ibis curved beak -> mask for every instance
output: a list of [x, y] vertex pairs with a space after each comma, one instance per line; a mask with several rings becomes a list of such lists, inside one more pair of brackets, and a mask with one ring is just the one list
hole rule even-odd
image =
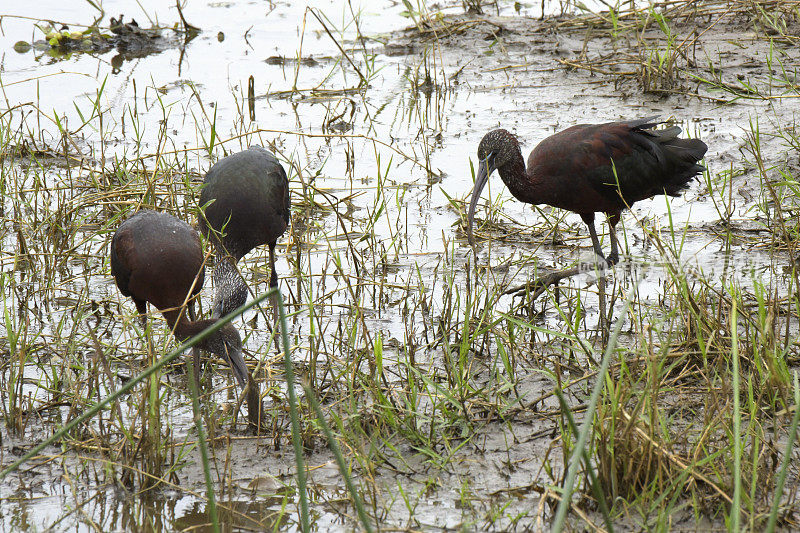
[[480, 161], [467, 216], [467, 234], [470, 245], [474, 248], [475, 244], [472, 229], [473, 222], [476, 206], [482, 191], [488, 181], [489, 175], [495, 170], [493, 153], [488, 155], [485, 159]]
[[232, 348], [228, 348], [227, 352], [228, 362], [232, 369], [237, 381], [243, 390], [246, 386], [248, 381], [249, 373], [241, 352], [242, 351]]
[[227, 314], [224, 312], [226, 303], [223, 298], [218, 296], [215, 300], [212, 307], [212, 313], [211, 318], [216, 320], [221, 318]]

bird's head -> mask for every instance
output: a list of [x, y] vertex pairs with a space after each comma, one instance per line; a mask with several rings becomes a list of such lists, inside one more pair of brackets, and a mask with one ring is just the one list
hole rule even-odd
[[479, 164], [467, 217], [467, 232], [470, 245], [474, 246], [472, 227], [475, 209], [482, 190], [488, 181], [489, 176], [497, 169], [501, 169], [513, 161], [520, 151], [519, 144], [515, 136], [506, 130], [502, 129], [497, 129], [491, 131], [484, 136], [479, 145], [477, 152]]
[[239, 384], [243, 388], [246, 386], [249, 374], [242, 355], [242, 343], [241, 338], [236, 328], [230, 322], [218, 330], [214, 336], [206, 343], [205, 349], [221, 357], [229, 363]]

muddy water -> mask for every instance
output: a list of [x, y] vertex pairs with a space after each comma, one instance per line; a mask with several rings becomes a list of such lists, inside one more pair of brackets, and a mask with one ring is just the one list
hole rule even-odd
[[[545, 23], [516, 15], [512, 6], [486, 20], [463, 17], [459, 5], [443, 10], [452, 16], [439, 32], [409, 30], [403, 4], [321, 2], [309, 4], [325, 13], [333, 38], [344, 44], [368, 85], [360, 88], [360, 75], [343, 58], [334, 40], [300, 3], [188, 2], [183, 15], [203, 32], [189, 43], [176, 42], [146, 57], [78, 54], [53, 58], [35, 49], [20, 55], [11, 49], [16, 41], [42, 39], [31, 19], [45, 18], [75, 25], [98, 16], [88, 3], [68, 6], [57, 2], [14, 7], [2, 20], [3, 96], [17, 126], [36, 108], [42, 112], [33, 135], [40, 147], [57, 146], [61, 138], [53, 116], [74, 133], [73, 153], [84, 160], [81, 167], [45, 171], [45, 181], [54, 188], [86, 179], [88, 169], [113, 168], [115, 159], [186, 150], [185, 166], [201, 175], [223, 151], [217, 146], [211, 159], [205, 149], [213, 125], [227, 152], [254, 144], [269, 144], [290, 164], [297, 233], [284, 239], [278, 267], [293, 317], [294, 362], [303, 366], [313, 352], [307, 286], [314, 289], [316, 336], [336, 338], [353, 305], [360, 307], [373, 334], [380, 333], [387, 347], [387, 367], [400, 359], [398, 347], [429, 343], [427, 328], [437, 317], [446, 298], [448, 271], [462, 287], [475, 260], [460, 228], [460, 216], [449, 200], [465, 199], [472, 187], [470, 163], [482, 134], [499, 125], [517, 133], [526, 153], [543, 137], [574, 123], [656, 115], [675, 118], [689, 133], [711, 146], [707, 161], [715, 187], [731, 166], [745, 171], [733, 181], [732, 220], [756, 222], [742, 231], [761, 231], [758, 206], [763, 199], [752, 169], [742, 157], [743, 130], [757, 116], [768, 129], [772, 117], [789, 117], [798, 111], [797, 99], [746, 101], [722, 108], [712, 99], [642, 95], [633, 84], [621, 87], [585, 71], [568, 71], [555, 60], [579, 54], [587, 36], [582, 32], [552, 32]], [[480, 426], [471, 444], [443, 471], [435, 471], [409, 446], [398, 444], [405, 465], [375, 474], [379, 505], [393, 525], [450, 527], [482, 523], [499, 502], [506, 506], [504, 518], [528, 513], [538, 499], [531, 481], [547, 483], [542, 471], [554, 425], [549, 419], [521, 418], [517, 424]], [[201, 471], [190, 462], [179, 474], [181, 486], [144, 502], [105, 480], [103, 464], [67, 456], [3, 483], [2, 522], [5, 528], [68, 529], [130, 529], [145, 523], [156, 529], [182, 529], [205, 523]], [[639, 225], [655, 230], [680, 250], [680, 261], [705, 278], [733, 277], [744, 285], [771, 274], [775, 256], [761, 246], [730, 248], [716, 230], [722, 215], [703, 182], [678, 199], [643, 201], [622, 219], [627, 262], [613, 274], [623, 287], [639, 279], [641, 300], [656, 305], [664, 276], [661, 257]], [[578, 217], [545, 207], [538, 211], [515, 201], [495, 177], [483, 197], [494, 209], [479, 208], [478, 218], [492, 221], [478, 250], [479, 287], [517, 285], [543, 269], [563, 267], [590, 256], [588, 237]], [[255, 529], [279, 527], [297, 518], [279, 513], [285, 504], [294, 509], [291, 454], [267, 441], [242, 438], [232, 445], [231, 486], [220, 500], [233, 510], [226, 521]], [[86, 262], [62, 274], [53, 313], [39, 319], [42, 332], [57, 338], [74, 310], [68, 297], [109, 304], [132, 323], [134, 308], [117, 293], [104, 262], [109, 234], [86, 229], [75, 252]], [[315, 521], [322, 528], [351, 524], [324, 502], [341, 497], [341, 478], [323, 447], [308, 457], [316, 490]], [[744, 66], [767, 53], [765, 44], [753, 40], [747, 50], [732, 46], [733, 28], [706, 35], [698, 56], [723, 58], [761, 83], [770, 74]], [[135, 18], [143, 28], [156, 21], [169, 26], [179, 19], [175, 8], [162, 8], [162, 3], [106, 2], [106, 12]], [[258, 358], [270, 358], [270, 339], [259, 314], [245, 316], [246, 348]], [[585, 274], [569, 282], [586, 292], [586, 331], [594, 330], [600, 316], [594, 274]], [[113, 318], [106, 325], [106, 339], [115, 346], [142, 351], [134, 329]], [[178, 442], [192, 436], [188, 406], [171, 404], [167, 419]], [[3, 432], [4, 463], [48, 428], [46, 423], [18, 436]], [[533, 398], [552, 385], [531, 365], [522, 367], [518, 376], [521, 388]], [[254, 288], [264, 288], [264, 251], [248, 257], [246, 273]], [[14, 232], [3, 228], [3, 271], [13, 271]], [[785, 158], [786, 148], [775, 138], [765, 140], [764, 151], [777, 163]], [[623, 45], [595, 35], [589, 51], [601, 55]], [[542, 325], [560, 331], [565, 317], [546, 305]], [[247, 115], [247, 82], [252, 74], [255, 84], [255, 121]], [[106, 119], [80, 127], [97, 101]], [[435, 367], [440, 352], [420, 353], [422, 368]], [[92, 471], [76, 485], [62, 475], [75, 469]], [[329, 195], [316, 194], [314, 207], [302, 193], [310, 184]], [[410, 496], [414, 517], [394, 489], [399, 483]], [[321, 361], [347, 355], [332, 348], [322, 350]], [[170, 200], [189, 211], [192, 202], [181, 196]], [[42, 392], [29, 383], [26, 390], [34, 403]], [[362, 287], [354, 304], [347, 282]], [[498, 312], [512, 307], [512, 298], [500, 299]], [[302, 286], [291, 278], [301, 273], [312, 281]], [[403, 381], [400, 371], [388, 373], [393, 384]], [[223, 393], [215, 394], [220, 406], [232, 401]], [[524, 15], [536, 15], [536, 6], [522, 6]], [[151, 172], [159, 158], [145, 157]], [[159, 349], [167, 349], [169, 338], [163, 335]], [[14, 308], [13, 296], [4, 294], [8, 306]]]

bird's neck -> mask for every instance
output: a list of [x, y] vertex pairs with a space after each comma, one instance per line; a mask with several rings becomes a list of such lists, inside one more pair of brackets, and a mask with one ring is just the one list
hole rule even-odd
[[242, 305], [246, 302], [248, 294], [248, 288], [237, 267], [235, 259], [231, 256], [223, 257], [218, 256], [214, 272], [214, 283], [216, 287], [216, 293], [212, 313], [213, 318], [220, 318]]
[[[175, 337], [182, 342], [186, 341], [198, 334], [217, 321], [213, 319], [206, 319], [193, 321], [189, 320], [185, 313], [175, 310], [163, 312], [169, 326], [173, 329]], [[214, 335], [210, 335], [198, 343], [197, 347], [207, 351], [211, 351], [210, 343]]]
[[524, 160], [520, 150], [513, 160], [502, 167], [498, 168], [498, 172], [506, 186], [515, 198], [523, 202], [536, 205], [538, 204], [549, 203], [553, 195], [550, 186], [546, 180], [543, 180], [537, 175], [535, 167], [526, 169]]
[[513, 159], [501, 167], [498, 167], [498, 172], [506, 186], [516, 199], [526, 203], [532, 203], [530, 191], [530, 180], [527, 173], [524, 160], [519, 147]]

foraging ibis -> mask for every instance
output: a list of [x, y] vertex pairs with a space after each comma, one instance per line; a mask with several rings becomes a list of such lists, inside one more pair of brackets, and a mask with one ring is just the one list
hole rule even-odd
[[[704, 167], [697, 164], [707, 151], [707, 145], [698, 139], [678, 138], [681, 129], [675, 126], [660, 130], [652, 129], [660, 123], [653, 116], [644, 119], [598, 124], [576, 125], [544, 139], [530, 154], [526, 167], [516, 136], [503, 129], [493, 130], [484, 136], [478, 147], [479, 166], [467, 218], [467, 230], [470, 244], [474, 246], [472, 224], [478, 199], [492, 172], [497, 169], [503, 181], [515, 198], [529, 204], [546, 204], [578, 213], [588, 226], [595, 253], [612, 266], [618, 261], [618, 247], [615, 228], [623, 209], [628, 208], [635, 202], [661, 194], [677, 196]], [[595, 212], [606, 212], [610, 230], [611, 252], [607, 259], [603, 255], [594, 225]]]
[[[278, 278], [275, 266], [275, 249], [278, 239], [286, 230], [290, 221], [289, 183], [284, 169], [273, 154], [259, 146], [252, 146], [247, 150], [230, 155], [213, 165], [206, 175], [200, 199], [200, 205], [205, 208], [199, 219], [199, 226], [204, 235], [211, 240], [217, 252], [214, 274], [216, 292], [212, 317], [224, 316], [246, 302], [248, 290], [247, 286], [236, 266], [240, 259], [255, 247], [265, 244], [269, 246], [270, 272], [269, 288], [277, 287]], [[274, 310], [277, 317], [276, 303], [273, 299]]]
[[[217, 320], [193, 320], [193, 298], [201, 290], [204, 279], [204, 259], [199, 235], [191, 226], [171, 215], [143, 209], [124, 221], [113, 236], [110, 254], [111, 272], [121, 293], [132, 298], [143, 320], [149, 303], [161, 311], [177, 338], [184, 341], [201, 332]], [[242, 355], [242, 346], [239, 333], [230, 322], [199, 343], [198, 348], [219, 355], [229, 363], [240, 386], [246, 387], [249, 374]], [[195, 373], [199, 366], [199, 355], [195, 350]], [[189, 319], [184, 309], [184, 303], [189, 312]]]

